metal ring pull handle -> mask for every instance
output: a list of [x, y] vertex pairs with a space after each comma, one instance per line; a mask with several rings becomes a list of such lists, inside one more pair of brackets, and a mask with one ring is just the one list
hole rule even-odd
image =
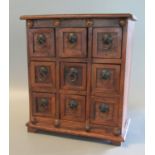
[[77, 42], [77, 35], [74, 33], [69, 33], [68, 38], [69, 43], [72, 44], [76, 44]]
[[69, 107], [72, 109], [76, 109], [78, 106], [78, 102], [75, 100], [70, 100], [69, 103]]
[[42, 81], [46, 80], [47, 77], [49, 72], [47, 67], [43, 66], [42, 66], [40, 67], [39, 68], [39, 80]]
[[38, 100], [38, 105], [39, 103], [38, 108], [38, 110], [41, 112], [45, 112], [48, 107], [48, 99], [46, 98], [42, 98]]
[[113, 41], [112, 35], [108, 33], [106, 33], [105, 35], [104, 33], [103, 39], [102, 39], [105, 46], [104, 47], [105, 50], [111, 49]]
[[99, 108], [100, 112], [105, 113], [109, 111], [109, 106], [107, 104], [103, 103], [99, 106]]
[[37, 38], [37, 40], [38, 44], [43, 45], [46, 41], [46, 36], [43, 34], [39, 34]]
[[107, 69], [103, 69], [101, 72], [101, 79], [106, 80], [110, 79], [111, 74], [109, 70]]
[[71, 82], [75, 82], [78, 78], [78, 70], [75, 68], [70, 68], [68, 75], [69, 78]]

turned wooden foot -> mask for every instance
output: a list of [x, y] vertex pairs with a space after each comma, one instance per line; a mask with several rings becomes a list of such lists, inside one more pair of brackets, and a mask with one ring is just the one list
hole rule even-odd
[[111, 141], [111, 144], [117, 146], [121, 146], [121, 142]]
[[30, 127], [27, 127], [27, 131], [29, 132], [36, 133], [38, 130], [34, 128]]

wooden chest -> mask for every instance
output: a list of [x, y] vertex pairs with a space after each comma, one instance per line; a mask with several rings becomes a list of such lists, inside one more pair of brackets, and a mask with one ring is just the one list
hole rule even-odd
[[21, 19], [26, 20], [27, 35], [28, 59], [29, 83], [30, 109], [30, 118], [28, 124], [27, 122], [28, 131], [32, 132], [43, 131], [48, 131], [67, 134], [97, 138], [109, 141], [114, 144], [120, 145], [125, 139], [130, 120], [127, 117], [127, 101], [129, 81], [130, 67], [132, 34], [134, 25], [135, 18], [130, 14], [76, 14], [66, 15], [43, 15], [21, 16]]

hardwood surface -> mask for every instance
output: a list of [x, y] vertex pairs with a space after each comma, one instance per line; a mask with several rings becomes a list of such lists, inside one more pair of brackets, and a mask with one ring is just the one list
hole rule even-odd
[[129, 18], [133, 20], [136, 20], [136, 17], [133, 15], [129, 13], [125, 14], [124, 13], [120, 14], [60, 14], [44, 15], [24, 15], [19, 18], [25, 20], [30, 19], [42, 19], [57, 18], [70, 18], [68, 19], [73, 18]]
[[84, 136], [97, 138], [101, 139], [110, 140], [112, 144], [119, 145], [125, 140], [129, 123], [127, 116], [127, 103], [130, 72], [131, 54], [131, 44], [134, 22], [135, 18], [130, 14], [79, 14], [75, 15], [43, 15], [21, 16], [21, 19], [26, 19], [27, 33], [28, 55], [29, 85], [30, 107], [30, 119], [27, 125], [29, 132], [36, 132], [40, 130]]

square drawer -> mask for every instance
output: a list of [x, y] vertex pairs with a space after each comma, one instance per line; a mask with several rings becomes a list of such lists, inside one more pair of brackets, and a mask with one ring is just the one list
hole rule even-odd
[[117, 98], [106, 98], [96, 97], [92, 97], [90, 110], [91, 122], [91, 123], [101, 125], [99, 124], [104, 125], [113, 126], [117, 125], [118, 121], [119, 107], [119, 99]]
[[85, 121], [85, 115], [86, 105], [85, 96], [75, 95], [69, 95], [61, 94], [61, 119], [65, 120], [74, 121]]
[[106, 27], [108, 28], [94, 28], [93, 33], [93, 57], [100, 58], [121, 58], [121, 54], [122, 38], [122, 29], [118, 27], [116, 28], [110, 28]]
[[120, 65], [114, 65], [98, 64], [93, 64], [92, 67], [92, 90], [93, 94], [96, 93], [102, 93], [116, 95], [114, 94], [119, 94], [120, 88]]
[[49, 90], [47, 89], [54, 89], [55, 87], [55, 63], [53, 62], [31, 62], [30, 65], [30, 77], [31, 83], [33, 90], [45, 89]]
[[32, 115], [34, 116], [49, 117], [51, 118], [55, 117], [55, 102], [56, 104], [55, 94], [47, 93], [32, 93]]
[[60, 57], [86, 57], [87, 53], [87, 33], [86, 28], [60, 28], [62, 29], [57, 29], [57, 49]]
[[30, 56], [32, 57], [36, 57], [40, 58], [39, 57], [43, 58], [54, 57], [55, 55], [55, 49], [54, 34], [54, 30], [50, 28], [42, 28], [40, 29], [30, 29], [28, 33], [29, 41], [29, 48]]
[[86, 64], [82, 63], [68, 63], [62, 62], [61, 65], [61, 88], [64, 89], [82, 90], [85, 90], [86, 88]]

